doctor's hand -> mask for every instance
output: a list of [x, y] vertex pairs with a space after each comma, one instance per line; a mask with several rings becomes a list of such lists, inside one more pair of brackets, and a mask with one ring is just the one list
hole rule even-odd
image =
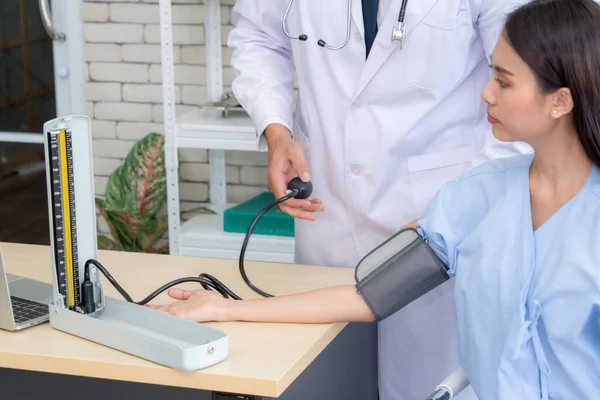
[[[270, 124], [265, 131], [265, 135], [268, 145], [269, 154], [268, 169], [268, 182], [276, 198], [280, 198], [286, 194], [288, 182], [295, 177], [299, 177], [305, 182], [310, 180], [307, 163], [304, 156], [303, 148], [297, 141], [293, 140], [289, 131], [285, 126], [278, 124]], [[279, 204], [280, 209], [293, 217], [308, 220], [316, 220], [315, 212], [323, 211], [324, 208], [320, 199], [295, 199], [293, 198]]]
[[198, 322], [225, 321], [226, 319], [224, 312], [227, 301], [233, 301], [224, 298], [216, 292], [202, 289], [194, 290], [174, 289], [168, 290], [168, 295], [177, 301], [169, 304], [157, 305], [153, 305], [147, 304], [146, 307], [164, 312], [181, 318]]

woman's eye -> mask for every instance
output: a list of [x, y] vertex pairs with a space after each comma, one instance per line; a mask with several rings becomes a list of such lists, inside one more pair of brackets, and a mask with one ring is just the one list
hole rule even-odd
[[509, 85], [498, 78], [495, 78], [495, 80], [501, 88], [505, 88]]

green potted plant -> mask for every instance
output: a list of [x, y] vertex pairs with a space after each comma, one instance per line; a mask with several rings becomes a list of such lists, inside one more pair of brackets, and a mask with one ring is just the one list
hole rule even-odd
[[[122, 164], [110, 175], [106, 188], [105, 199], [96, 198], [96, 208], [107, 223], [113, 239], [101, 234], [98, 235], [98, 248], [103, 249], [136, 252], [159, 253], [164, 254], [168, 253], [168, 242], [163, 245], [156, 245], [168, 230], [168, 218], [162, 210], [167, 197], [166, 184], [166, 175], [164, 153], [164, 135], [152, 132], [135, 143]], [[215, 213], [206, 207], [198, 207], [186, 213]]]

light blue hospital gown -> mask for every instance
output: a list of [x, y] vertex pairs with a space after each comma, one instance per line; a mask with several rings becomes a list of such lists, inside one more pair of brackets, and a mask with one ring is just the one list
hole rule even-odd
[[600, 399], [600, 171], [594, 167], [582, 190], [534, 232], [532, 226], [529, 187], [529, 169], [534, 155], [523, 155], [489, 162], [473, 169], [443, 186], [427, 208], [416, 228], [425, 236], [436, 253], [446, 261], [455, 280], [455, 301], [459, 333], [460, 362], [480, 400], [521, 400], [538, 399], [571, 400]]

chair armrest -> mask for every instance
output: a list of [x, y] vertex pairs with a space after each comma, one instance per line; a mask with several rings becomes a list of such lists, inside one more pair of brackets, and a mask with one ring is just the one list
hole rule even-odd
[[469, 381], [461, 367], [458, 367], [439, 384], [436, 389], [432, 394], [428, 396], [426, 400], [449, 400], [453, 399], [456, 395], [470, 385]]

